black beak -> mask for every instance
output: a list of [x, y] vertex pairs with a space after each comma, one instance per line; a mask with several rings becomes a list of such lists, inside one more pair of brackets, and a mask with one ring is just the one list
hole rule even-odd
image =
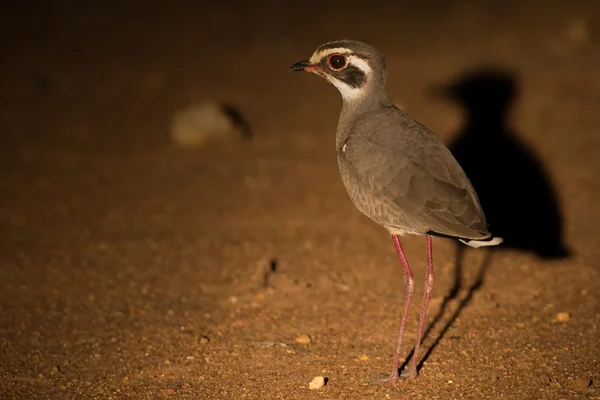
[[294, 64], [289, 68], [289, 71], [305, 71], [306, 68], [312, 65], [309, 60], [303, 60], [305, 61], [301, 61]]

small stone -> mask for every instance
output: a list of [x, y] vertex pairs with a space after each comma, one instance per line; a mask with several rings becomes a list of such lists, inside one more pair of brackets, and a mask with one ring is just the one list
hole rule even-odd
[[125, 376], [122, 380], [122, 381], [124, 384], [128, 384], [130, 380], [128, 376]]
[[560, 322], [565, 322], [569, 321], [570, 317], [571, 316], [569, 312], [558, 312], [555, 317], [555, 321]]
[[236, 304], [238, 301], [237, 297], [235, 296], [231, 296], [230, 295], [229, 300], [232, 304]]
[[208, 336], [203, 336], [198, 339], [199, 344], [204, 345], [208, 344], [210, 340]]
[[299, 336], [295, 339], [297, 343], [302, 344], [309, 344], [311, 341], [311, 337], [305, 334], [300, 336]]
[[322, 388], [327, 382], [327, 378], [326, 378], [322, 376], [317, 376], [312, 379], [312, 381], [308, 384], [310, 390], [317, 390]]
[[351, 289], [348, 285], [340, 283], [339, 285], [338, 283], [338, 289], [343, 292], [345, 293], [349, 293], [351, 290]]
[[265, 299], [265, 294], [262, 292], [260, 292], [255, 295], [255, 299], [258, 301], [264, 301]]
[[580, 392], [585, 392], [591, 384], [592, 383], [590, 379], [586, 378], [578, 378], [571, 382], [570, 387], [574, 390]]
[[357, 357], [358, 361], [367, 361], [369, 359], [368, 355], [364, 354]]
[[50, 373], [50, 374], [54, 375], [60, 372], [60, 366], [56, 365], [54, 365], [51, 370]]

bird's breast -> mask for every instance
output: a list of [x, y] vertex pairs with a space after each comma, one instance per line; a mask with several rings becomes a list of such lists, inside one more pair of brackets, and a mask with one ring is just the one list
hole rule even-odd
[[379, 199], [375, 195], [368, 182], [361, 180], [360, 175], [356, 173], [355, 168], [346, 158], [342, 147], [338, 151], [337, 157], [339, 170], [343, 183], [352, 202], [357, 209], [368, 217], [381, 225], [385, 225], [384, 221], [386, 214], [384, 202]]

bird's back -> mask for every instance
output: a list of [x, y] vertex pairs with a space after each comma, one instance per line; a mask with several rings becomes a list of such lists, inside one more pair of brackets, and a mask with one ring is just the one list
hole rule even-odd
[[394, 233], [437, 234], [468, 239], [484, 239], [489, 237], [486, 220], [477, 196], [469, 180], [448, 149], [435, 134], [393, 105], [384, 105], [367, 109], [359, 113], [354, 110], [342, 110], [338, 127], [338, 162], [343, 181], [355, 206], [367, 216]]

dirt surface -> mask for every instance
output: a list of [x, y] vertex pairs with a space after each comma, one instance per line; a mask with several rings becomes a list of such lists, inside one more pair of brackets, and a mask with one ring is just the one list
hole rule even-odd
[[[168, 398], [221, 399], [458, 399], [600, 399], [600, 239], [599, 232], [600, 156], [600, 9], [591, 1], [539, 7], [532, 3], [423, 2], [353, 7], [351, 3], [316, 3], [206, 6], [172, 2], [170, 7], [147, 4], [76, 6], [35, 2], [1, 12], [0, 148], [0, 397], [9, 399], [145, 399]], [[451, 144], [460, 132], [465, 114], [458, 105], [433, 95], [433, 88], [451, 83], [461, 74], [483, 63], [508, 68], [518, 76], [518, 91], [510, 121], [511, 129], [545, 168], [565, 224], [559, 229], [572, 256], [550, 261], [522, 249], [468, 250], [457, 271], [456, 244], [434, 238], [436, 277], [418, 379], [380, 386], [371, 380], [390, 370], [404, 291], [401, 269], [387, 232], [359, 214], [347, 197], [337, 170], [333, 137], [342, 100], [336, 90], [315, 76], [286, 72], [291, 63], [307, 58], [318, 44], [347, 36], [374, 44], [387, 55], [389, 97]], [[239, 107], [252, 127], [253, 138], [215, 141], [197, 149], [179, 149], [170, 142], [168, 131], [173, 113], [191, 103], [206, 99], [224, 100]], [[409, 236], [402, 241], [418, 278], [424, 273], [425, 239]], [[423, 287], [419, 279], [407, 329], [404, 357], [412, 350]], [[550, 229], [525, 214], [510, 225], [534, 238]], [[327, 386], [312, 392], [307, 385], [316, 376], [328, 377]], [[532, 193], [515, 193], [510, 183], [496, 192], [526, 200]], [[494, 154], [495, 148], [473, 148], [479, 155]], [[502, 158], [508, 171], [515, 160], [508, 155]]]

